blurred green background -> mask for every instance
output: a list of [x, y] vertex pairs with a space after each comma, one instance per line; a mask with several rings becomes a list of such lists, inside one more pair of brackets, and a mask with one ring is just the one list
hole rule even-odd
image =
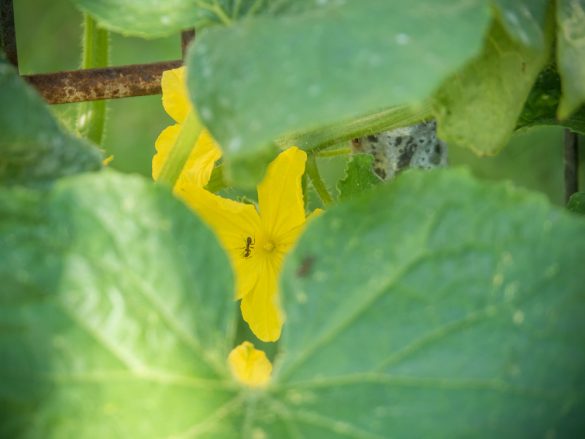
[[[500, 180], [513, 180], [517, 185], [536, 191], [543, 192], [554, 204], [563, 204], [564, 193], [563, 172], [563, 130], [558, 127], [540, 127], [517, 133], [506, 148], [497, 157], [479, 158], [464, 150], [450, 147], [450, 165], [468, 165], [475, 175], [481, 178]], [[14, 0], [20, 70], [22, 74], [41, 73], [76, 69], [80, 66], [81, 54], [82, 16], [68, 0]], [[160, 96], [149, 96], [115, 100], [108, 102], [108, 109], [104, 147], [114, 158], [110, 166], [121, 171], [150, 176], [150, 165], [156, 137], [171, 121], [162, 108]], [[161, 39], [145, 40], [112, 34], [111, 43], [111, 65], [119, 65], [180, 59], [180, 35]], [[336, 180], [343, 174], [343, 159], [321, 159], [322, 171], [329, 185], [333, 190]], [[77, 104], [53, 105], [53, 110], [65, 126], [72, 127], [77, 113]], [[581, 139], [581, 171], [580, 188], [585, 180], [585, 142]]]

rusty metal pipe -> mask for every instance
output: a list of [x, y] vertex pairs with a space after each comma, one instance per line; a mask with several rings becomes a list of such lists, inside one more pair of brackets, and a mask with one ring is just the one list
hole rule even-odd
[[49, 104], [56, 104], [119, 98], [160, 94], [161, 90], [160, 82], [163, 71], [179, 67], [184, 63], [180, 60], [147, 64], [141, 64], [104, 68], [100, 68], [31, 75], [26, 75], [22, 77], [32, 85]]

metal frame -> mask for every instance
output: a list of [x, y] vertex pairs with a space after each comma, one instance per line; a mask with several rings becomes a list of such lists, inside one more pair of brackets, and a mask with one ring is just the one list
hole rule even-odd
[[[132, 65], [104, 68], [88, 69], [31, 75], [23, 75], [24, 79], [32, 85], [49, 104], [57, 104], [160, 94], [161, 90], [160, 82], [163, 71], [178, 67], [183, 64], [182, 60], [174, 61]], [[13, 0], [0, 0], [0, 38], [3, 44], [3, 48], [9, 61], [18, 68], [18, 57], [14, 16]], [[565, 197], [567, 201], [572, 194], [578, 191], [578, 135], [565, 128], [564, 155]], [[188, 30], [181, 33], [181, 46], [183, 59], [186, 48], [195, 36], [195, 30]]]

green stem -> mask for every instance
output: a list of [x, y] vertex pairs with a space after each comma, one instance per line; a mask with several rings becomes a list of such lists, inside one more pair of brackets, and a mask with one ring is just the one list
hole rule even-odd
[[307, 210], [308, 206], [308, 191], [307, 193], [308, 185], [308, 178], [306, 173], [304, 173], [301, 180], [301, 188], [302, 190], [304, 207], [305, 211]]
[[232, 9], [232, 19], [236, 20], [239, 16], [241, 4], [241, 0], [236, 0], [234, 5]]
[[203, 127], [196, 115], [191, 111], [181, 125], [181, 129], [175, 143], [169, 153], [169, 155], [163, 166], [157, 182], [173, 188], [177, 180], [195, 145]]
[[309, 154], [307, 159], [306, 170], [307, 175], [308, 175], [315, 190], [319, 196], [324, 207], [332, 203], [332, 198], [327, 189], [320, 175], [316, 161], [316, 158], [314, 154]]
[[218, 17], [222, 22], [224, 25], [229, 26], [232, 22], [231, 18], [228, 16], [221, 5], [217, 0], [213, 0], [214, 7], [214, 11]]
[[[103, 67], [107, 67], [109, 63], [110, 41], [109, 32], [97, 26], [97, 24], [89, 15], [84, 14], [83, 48], [81, 68], [85, 69]], [[106, 113], [106, 101], [100, 101], [86, 102], [79, 104], [78, 118], [76, 124], [79, 134], [99, 145], [102, 143], [105, 125]]]
[[328, 158], [340, 156], [348, 155], [352, 152], [351, 148], [347, 147], [338, 147], [340, 148], [324, 149], [319, 150], [315, 153], [318, 157], [323, 158]]
[[414, 124], [424, 119], [431, 117], [431, 107], [428, 102], [418, 107], [396, 107], [354, 119], [350, 121], [333, 124], [313, 131], [292, 133], [276, 140], [277, 144], [284, 148], [295, 145], [303, 149], [317, 151], [339, 143], [370, 134]]
[[259, 8], [263, 5], [263, 0], [254, 0], [254, 4], [250, 7], [246, 13], [246, 17], [254, 16]]

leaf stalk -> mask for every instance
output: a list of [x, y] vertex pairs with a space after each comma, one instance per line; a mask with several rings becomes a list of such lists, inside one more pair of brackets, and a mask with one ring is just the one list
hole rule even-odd
[[[83, 29], [83, 44], [81, 68], [85, 69], [106, 67], [109, 65], [110, 45], [110, 32], [99, 27], [94, 19], [87, 14], [84, 14]], [[99, 101], [85, 102], [79, 105], [76, 127], [78, 132], [82, 137], [86, 138], [99, 145], [102, 144], [105, 128], [106, 113], [107, 109], [105, 100], [97, 100]]]
[[157, 183], [173, 187], [178, 179], [193, 149], [196, 145], [197, 140], [203, 128], [203, 126], [195, 113], [191, 110], [185, 120], [181, 125], [180, 131], [175, 143], [172, 148], [167, 159], [164, 164], [158, 179]]
[[312, 185], [319, 196], [322, 203], [323, 207], [327, 207], [333, 201], [319, 172], [318, 166], [316, 160], [316, 156], [313, 154], [309, 154], [307, 160], [306, 169], [306, 173], [311, 181]]

